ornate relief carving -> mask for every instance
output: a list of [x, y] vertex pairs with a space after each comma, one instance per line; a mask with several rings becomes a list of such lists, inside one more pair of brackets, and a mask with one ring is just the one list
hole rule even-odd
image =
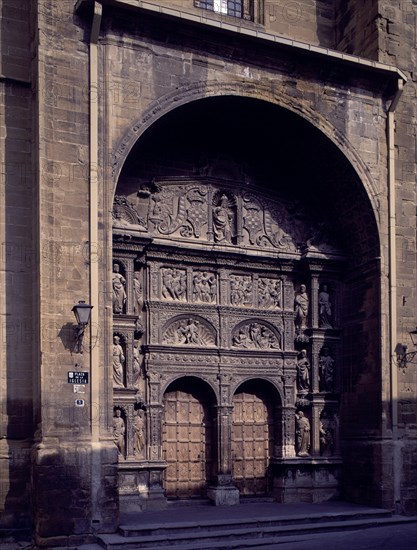
[[186, 299], [187, 280], [186, 275], [186, 271], [184, 270], [169, 267], [161, 270], [162, 283], [161, 294], [164, 299], [179, 301], [185, 301]]
[[306, 250], [318, 250], [333, 253], [338, 251], [332, 240], [331, 229], [324, 223], [311, 220], [301, 204], [290, 202], [278, 197], [271, 198], [267, 194], [253, 193], [238, 187], [231, 189], [216, 186], [212, 177], [199, 175], [197, 184], [192, 177], [186, 183], [175, 179], [164, 181], [146, 189], [146, 194], [138, 192], [138, 203], [134, 204], [128, 197], [118, 195], [115, 199], [113, 216], [114, 225], [144, 231], [163, 237], [171, 237], [176, 236], [183, 239], [210, 241], [221, 244], [243, 245], [252, 248], [270, 248], [289, 253], [298, 254]]
[[195, 302], [210, 303], [216, 303], [217, 299], [217, 281], [215, 273], [204, 271], [194, 271], [193, 276], [193, 299]]
[[165, 330], [162, 339], [162, 343], [168, 345], [204, 346], [214, 346], [216, 343], [216, 339], [215, 335], [208, 325], [201, 321], [192, 317], [175, 320]]
[[258, 297], [259, 307], [263, 308], [274, 309], [281, 309], [281, 296], [282, 292], [281, 287], [281, 281], [277, 279], [259, 278], [258, 283]]
[[140, 216], [136, 206], [124, 196], [116, 195], [114, 200], [113, 211], [112, 213], [113, 217], [113, 227], [129, 228], [143, 231], [147, 231], [147, 220]]
[[233, 306], [244, 306], [249, 307], [253, 305], [253, 285], [251, 276], [237, 275], [230, 275], [230, 301]]
[[281, 333], [273, 330], [264, 324], [259, 322], [248, 322], [237, 326], [232, 333], [232, 346], [236, 348], [271, 350], [281, 350]]

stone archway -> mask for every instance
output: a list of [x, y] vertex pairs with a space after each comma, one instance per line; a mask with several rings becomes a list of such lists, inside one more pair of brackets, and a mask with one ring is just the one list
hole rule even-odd
[[209, 387], [199, 379], [191, 377], [185, 377], [177, 380], [168, 386], [164, 394], [163, 401], [164, 411], [162, 425], [162, 456], [167, 465], [164, 473], [163, 486], [166, 497], [171, 499], [198, 498], [205, 497], [208, 484], [213, 476], [216, 463], [215, 423], [214, 398], [213, 394]]
[[[228, 387], [217, 382], [230, 376], [273, 379], [286, 401], [279, 424], [280, 436], [274, 440], [274, 466], [271, 474], [279, 480], [278, 500], [302, 498], [303, 475], [312, 477], [311, 498], [321, 498], [315, 480], [328, 474], [332, 480], [324, 494], [338, 495], [344, 437], [358, 429], [364, 433], [377, 423], [381, 405], [379, 361], [380, 351], [374, 337], [381, 325], [381, 311], [376, 307], [364, 318], [360, 311], [366, 301], [377, 303], [380, 290], [379, 235], [372, 205], [354, 169], [334, 144], [308, 122], [286, 110], [249, 98], [225, 97], [197, 101], [174, 110], [152, 125], [131, 151], [120, 176], [113, 207], [114, 259], [126, 264], [127, 311], [114, 316], [115, 324], [131, 325], [131, 340], [140, 340], [143, 366], [134, 370], [141, 373], [144, 405], [149, 408], [148, 435], [150, 480], [153, 468], [163, 471], [170, 450], [163, 447], [167, 432], [161, 433], [163, 411], [160, 388], [169, 378], [188, 376], [190, 367], [207, 380], [219, 396], [218, 424], [222, 426], [222, 454], [234, 423], [228, 417], [234, 403]], [[333, 426], [344, 425], [344, 433], [333, 435], [339, 444], [325, 450], [327, 471], [315, 475], [310, 463], [322, 456], [319, 436], [323, 418], [329, 418]], [[302, 411], [312, 430], [307, 454], [297, 456], [295, 414]], [[239, 400], [254, 409], [264, 403], [264, 429], [269, 423], [267, 397], [244, 391], [250, 396]], [[365, 417], [358, 407], [357, 391], [372, 395], [376, 405]], [[223, 483], [230, 483], [233, 466], [227, 453], [218, 460]], [[190, 391], [179, 388], [166, 402], [192, 403]], [[270, 492], [266, 472], [261, 473], [266, 485], [247, 489], [242, 480], [243, 492]], [[268, 139], [261, 133], [267, 123], [277, 128], [276, 141]], [[296, 362], [303, 360], [308, 373], [301, 386]], [[355, 385], [365, 372], [375, 373], [370, 384]], [[333, 380], [324, 382], [323, 364], [327, 361]], [[194, 397], [198, 415], [205, 415], [200, 397]], [[208, 484], [200, 463], [200, 488]], [[263, 444], [263, 460], [266, 464], [270, 442]], [[181, 484], [177, 469], [171, 485]], [[289, 479], [297, 476], [290, 491], [285, 485]], [[184, 460], [184, 469], [195, 467]], [[300, 458], [299, 466], [288, 461]], [[327, 316], [323, 319], [323, 299]], [[241, 463], [247, 459], [242, 450]], [[171, 496], [179, 496], [172, 487]], [[173, 462], [167, 471], [174, 472]]]

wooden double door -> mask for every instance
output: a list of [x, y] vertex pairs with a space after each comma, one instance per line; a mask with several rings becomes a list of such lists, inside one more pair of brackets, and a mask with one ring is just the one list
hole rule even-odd
[[[213, 397], [206, 387], [194, 382], [189, 387], [177, 385], [171, 386], [164, 396], [163, 457], [167, 464], [164, 480], [164, 490], [168, 498], [186, 499], [205, 497], [207, 486], [215, 472], [217, 460], [216, 433], [216, 415]], [[233, 402], [231, 447], [221, 452], [232, 452], [232, 474], [234, 483], [238, 488], [242, 496], [259, 496], [269, 494], [271, 488], [269, 466], [270, 457], [272, 453], [274, 432], [271, 395], [255, 385], [246, 384], [234, 394]]]

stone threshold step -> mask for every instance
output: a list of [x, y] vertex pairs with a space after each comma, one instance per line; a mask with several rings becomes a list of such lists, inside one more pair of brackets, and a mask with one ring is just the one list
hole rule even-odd
[[118, 530], [118, 533], [125, 537], [140, 536], [148, 536], [157, 534], [170, 532], [170, 534], [185, 533], [191, 531], [204, 530], [208, 531], [215, 530], [238, 528], [254, 528], [264, 526], [281, 526], [295, 524], [307, 524], [327, 521], [328, 522], [346, 520], [362, 520], [368, 518], [389, 518], [392, 514], [389, 510], [373, 509], [369, 509], [371, 510], [330, 512], [325, 512], [310, 514], [307, 516], [301, 514], [284, 516], [282, 515], [249, 517], [236, 517], [224, 519], [212, 519], [193, 521], [184, 521], [151, 523], [139, 525], [121, 525]]
[[298, 536], [323, 532], [338, 531], [345, 531], [398, 524], [417, 522], [417, 517], [392, 516], [388, 518], [368, 518], [361, 520], [316, 523], [299, 525], [267, 527], [255, 529], [234, 529], [229, 531], [190, 533], [185, 536], [164, 534], [164, 536], [138, 537], [124, 537], [120, 535], [101, 535], [98, 541], [105, 550], [149, 549], [156, 550], [166, 550], [170, 548], [174, 550], [196, 550], [219, 550], [223, 548], [232, 548], [254, 546], [259, 546], [259, 543], [266, 544], [266, 539], [281, 539], [285, 536]]

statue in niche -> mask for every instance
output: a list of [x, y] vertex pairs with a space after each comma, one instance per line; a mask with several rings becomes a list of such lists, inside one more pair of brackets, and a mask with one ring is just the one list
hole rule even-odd
[[310, 363], [307, 357], [307, 350], [301, 350], [297, 362], [297, 389], [300, 394], [305, 394], [309, 392], [310, 386]]
[[144, 453], [145, 443], [145, 415], [144, 410], [140, 409], [134, 411], [132, 424], [133, 428], [133, 449], [134, 455], [139, 457], [143, 457]]
[[321, 391], [328, 392], [334, 392], [334, 365], [335, 361], [329, 354], [329, 349], [326, 347], [324, 347], [320, 356], [319, 359], [320, 387]]
[[141, 365], [141, 357], [139, 345], [139, 341], [135, 339], [134, 341], [133, 348], [133, 364], [132, 368], [133, 378], [133, 387], [135, 388], [139, 388], [139, 384]]
[[258, 284], [259, 306], [267, 308], [280, 308], [281, 304], [281, 296], [280, 281], [272, 279], [268, 279], [260, 278]]
[[119, 458], [124, 458], [124, 452], [125, 424], [124, 420], [121, 415], [121, 410], [116, 408], [115, 415], [113, 418], [113, 440], [118, 450], [118, 454]]
[[125, 387], [123, 380], [124, 377], [123, 366], [125, 359], [122, 346], [120, 344], [120, 339], [116, 334], [113, 339], [113, 351], [112, 355], [113, 359], [113, 387], [118, 388]]
[[327, 285], [323, 285], [320, 291], [318, 296], [319, 314], [319, 326], [322, 328], [332, 328], [331, 319], [332, 313], [332, 309], [330, 299], [330, 294], [329, 296]]
[[140, 279], [140, 273], [136, 271], [134, 274], [133, 284], [134, 300], [134, 312], [137, 316], [141, 313], [143, 306], [143, 296], [142, 285]]
[[229, 199], [224, 193], [220, 199], [219, 205], [213, 208], [213, 222], [214, 240], [217, 242], [231, 243], [233, 234], [232, 229], [234, 215], [232, 210], [229, 206]]
[[118, 314], [122, 314], [126, 303], [126, 293], [125, 288], [126, 282], [125, 278], [121, 275], [119, 266], [116, 262], [113, 266], [112, 286], [113, 288], [113, 313]]
[[162, 272], [162, 296], [167, 299], [173, 299], [171, 300], [181, 301], [185, 299], [186, 289], [186, 276], [185, 272], [176, 268], [165, 268]]
[[204, 345], [204, 342], [200, 334], [200, 330], [199, 321], [194, 320], [190, 318], [190, 319], [181, 323], [177, 331], [178, 335], [180, 338], [181, 343], [185, 344], [198, 345]]
[[307, 319], [309, 307], [309, 299], [306, 288], [307, 285], [301, 284], [298, 292], [296, 293], [294, 301], [295, 323], [296, 331], [297, 335], [301, 335], [301, 334], [307, 327]]
[[198, 272], [194, 274], [193, 281], [193, 293], [194, 301], [196, 301], [208, 303], [212, 303], [216, 301], [216, 295], [217, 289], [216, 278], [214, 274], [206, 272]]
[[297, 452], [297, 456], [301, 457], [305, 457], [310, 456], [308, 452], [310, 447], [310, 423], [307, 417], [306, 418], [304, 414], [301, 410], [300, 412], [296, 413], [296, 425]]
[[334, 420], [330, 417], [326, 411], [323, 411], [321, 415], [320, 422], [319, 433], [320, 431], [320, 454], [323, 456], [332, 456], [334, 447]]

